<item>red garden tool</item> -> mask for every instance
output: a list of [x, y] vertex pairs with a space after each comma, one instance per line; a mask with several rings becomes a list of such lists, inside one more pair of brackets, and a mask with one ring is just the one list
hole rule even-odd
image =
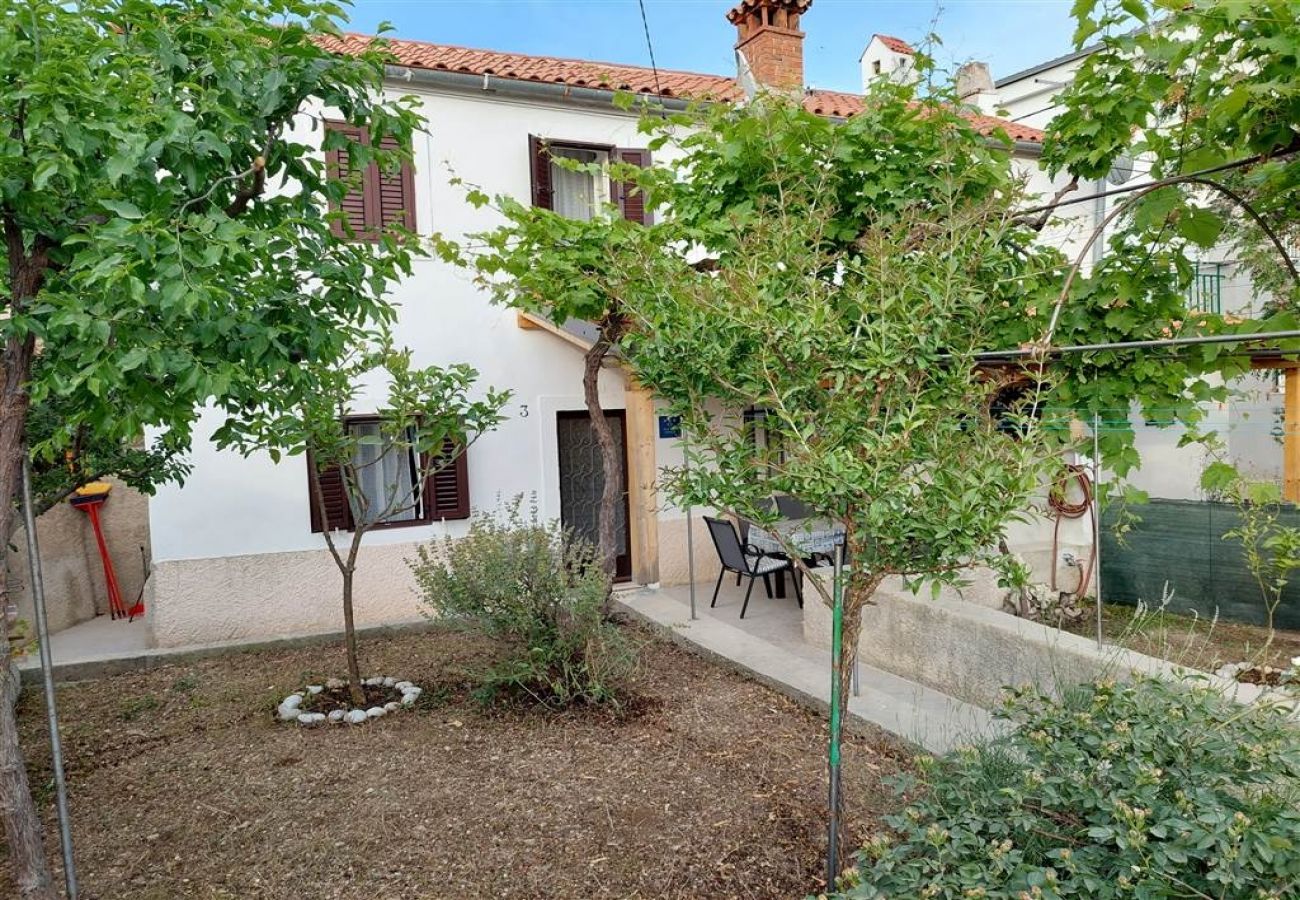
[[124, 605], [111, 557], [104, 537], [100, 519], [100, 510], [106, 502], [111, 488], [110, 484], [103, 482], [92, 482], [77, 489], [69, 503], [88, 514], [96, 539], [104, 570], [110, 609], [110, 618], [115, 619], [125, 617], [129, 622], [144, 613], [144, 604], [140, 599], [128, 610]]

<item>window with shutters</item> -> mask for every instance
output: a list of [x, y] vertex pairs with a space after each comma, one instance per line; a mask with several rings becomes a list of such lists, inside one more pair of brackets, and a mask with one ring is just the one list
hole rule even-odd
[[[333, 224], [334, 233], [342, 238], [377, 241], [384, 231], [399, 226], [409, 231], [416, 230], [413, 168], [409, 159], [403, 161], [397, 170], [381, 169], [377, 162], [371, 161], [358, 168], [348, 146], [325, 151], [329, 177], [348, 182], [351, 188], [338, 204], [331, 204], [331, 210], [343, 213]], [[343, 133], [350, 141], [364, 146], [370, 143], [369, 131], [339, 122], [326, 122], [326, 128]], [[385, 137], [379, 146], [385, 150], [397, 150], [399, 146], [393, 138]]]
[[[308, 495], [312, 531], [353, 530], [359, 519], [367, 520], [371, 529], [425, 524], [439, 520], [468, 518], [470, 514], [466, 452], [457, 453], [456, 445], [449, 438], [444, 445], [444, 454], [451, 460], [423, 458], [418, 463], [411, 451], [377, 443], [360, 444], [345, 474], [342, 467], [333, 466], [319, 472], [320, 498], [312, 497], [310, 478]], [[346, 425], [356, 435], [379, 435], [379, 420], [372, 416], [349, 417]], [[315, 465], [309, 456], [307, 466]]]
[[[530, 135], [529, 148], [531, 164], [533, 204], [575, 219], [590, 220], [608, 205], [617, 206], [624, 218], [648, 225], [649, 216], [640, 192], [633, 184], [613, 181], [608, 174], [611, 161], [643, 166], [650, 164], [649, 150], [620, 148], [612, 146], [542, 138]], [[584, 165], [584, 170], [574, 170], [573, 163]]]

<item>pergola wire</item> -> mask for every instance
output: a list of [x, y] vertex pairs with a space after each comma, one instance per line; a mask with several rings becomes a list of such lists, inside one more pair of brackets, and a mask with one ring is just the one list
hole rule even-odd
[[1300, 339], [1300, 330], [1283, 330], [1279, 331], [1242, 334], [1203, 335], [1132, 341], [1106, 342], [1087, 344], [1044, 347], [1038, 346], [1029, 346], [1006, 350], [980, 351], [973, 354], [975, 359], [988, 361], [1051, 357], [1078, 353], [1218, 344], [1254, 343], [1294, 339]]
[[1201, 178], [1218, 173], [1274, 160], [1282, 160], [1294, 155], [1298, 151], [1290, 151], [1273, 155], [1258, 155], [1183, 174], [1156, 180], [1121, 186], [1101, 191], [1060, 200], [1022, 210], [1019, 215], [1027, 216], [1050, 211], [1058, 208], [1118, 195], [1153, 187], [1179, 183], [1190, 179]]

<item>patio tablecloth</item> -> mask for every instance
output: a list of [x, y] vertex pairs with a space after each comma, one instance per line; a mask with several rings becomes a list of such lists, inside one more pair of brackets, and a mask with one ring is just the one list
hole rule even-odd
[[844, 531], [843, 526], [826, 519], [811, 518], [781, 521], [767, 529], [754, 525], [750, 528], [748, 542], [756, 548], [767, 553], [784, 553], [785, 549], [771, 532], [778, 532], [783, 535], [807, 557], [817, 553], [833, 554], [835, 546], [841, 541]]

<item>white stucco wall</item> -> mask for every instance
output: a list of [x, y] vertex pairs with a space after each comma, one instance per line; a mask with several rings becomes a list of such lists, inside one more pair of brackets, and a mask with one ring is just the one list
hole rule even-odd
[[[310, 533], [305, 461], [298, 457], [275, 464], [264, 453], [247, 457], [216, 449], [204, 439], [221, 421], [216, 413], [207, 414], [196, 429], [193, 473], [183, 487], [165, 486], [149, 505], [156, 574], [150, 584], [149, 624], [158, 646], [335, 629], [339, 626], [338, 578], [321, 535]], [[580, 351], [549, 332], [519, 329], [514, 311], [492, 306], [461, 273], [435, 260], [423, 260], [391, 293], [400, 310], [396, 339], [415, 350], [417, 364], [466, 362], [480, 370], [480, 383], [513, 391], [506, 422], [475, 444], [468, 453], [471, 507], [483, 511], [516, 494], [536, 493], [542, 516], [558, 519], [560, 510], [555, 419], [557, 411], [582, 409]], [[494, 227], [496, 214], [464, 202], [465, 187], [450, 184], [452, 175], [493, 195], [507, 193], [526, 203], [531, 195], [528, 135], [637, 148], [644, 145], [635, 116], [609, 110], [521, 102], [488, 94], [443, 92], [402, 84], [393, 89], [416, 96], [427, 125], [414, 142], [417, 231], [459, 237]], [[416, 618], [420, 613], [405, 564], [416, 544], [438, 536], [463, 534], [468, 524], [458, 521], [372, 532], [366, 539], [357, 586], [357, 612], [361, 622], [374, 623]], [[660, 495], [660, 581], [673, 584], [686, 578], [685, 515]], [[716, 570], [713, 552], [698, 518], [694, 529], [697, 577], [711, 577]], [[601, 379], [602, 403], [610, 409], [624, 408], [622, 375], [607, 369]], [[1016, 161], [1035, 191], [1049, 197], [1054, 187], [1030, 158]], [[658, 465], [679, 465], [682, 453], [675, 438], [656, 439]], [[1026, 550], [1042, 558], [1041, 535], [1025, 534]]]
[[[275, 465], [265, 453], [247, 457], [216, 449], [204, 439], [222, 421], [216, 412], [205, 415], [196, 430], [193, 473], [183, 487], [164, 487], [149, 505], [156, 573], [151, 586], [151, 623], [157, 644], [166, 645], [338, 627], [337, 577], [321, 535], [310, 533], [305, 460], [295, 457]], [[581, 352], [549, 332], [519, 329], [514, 311], [490, 305], [463, 274], [435, 260], [422, 260], [391, 294], [399, 309], [396, 340], [414, 349], [418, 364], [465, 362], [480, 370], [480, 385], [512, 390], [505, 423], [472, 446], [467, 457], [472, 509], [485, 510], [514, 495], [536, 493], [543, 517], [559, 518], [560, 509], [555, 421], [557, 411], [583, 409]], [[492, 194], [509, 194], [527, 203], [531, 194], [528, 135], [629, 147], [644, 146], [635, 115], [418, 89], [402, 84], [394, 90], [418, 97], [427, 128], [414, 141], [417, 230], [459, 237], [495, 226], [495, 212], [475, 209], [464, 201], [465, 187], [450, 184], [452, 174]], [[367, 536], [358, 586], [358, 615], [365, 621], [391, 621], [419, 614], [403, 562], [416, 544], [442, 534], [461, 535], [468, 523], [459, 521], [376, 531]], [[609, 409], [623, 408], [623, 377], [609, 368], [601, 375], [601, 402]], [[674, 440], [657, 440], [659, 459], [668, 464], [681, 457]], [[681, 519], [670, 508], [665, 517]]]

